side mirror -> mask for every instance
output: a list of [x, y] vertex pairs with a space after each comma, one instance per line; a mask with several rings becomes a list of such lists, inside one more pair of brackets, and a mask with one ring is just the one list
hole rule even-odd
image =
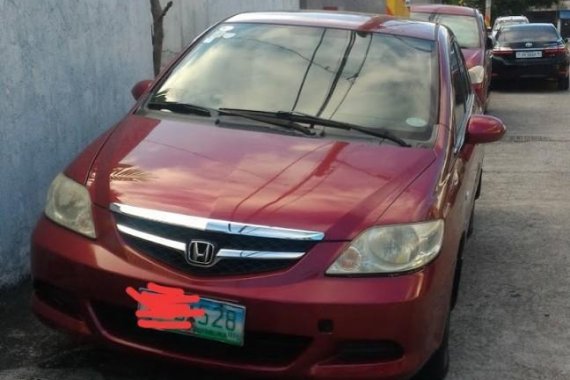
[[489, 115], [473, 115], [469, 120], [467, 130], [466, 142], [470, 144], [478, 144], [494, 142], [500, 140], [506, 132], [506, 127], [500, 119]]
[[149, 89], [153, 82], [153, 80], [143, 80], [134, 85], [132, 89], [131, 90], [132, 96], [133, 96], [135, 100], [137, 100]]
[[468, 72], [470, 79], [472, 85], [479, 85], [484, 82], [485, 76], [485, 69], [483, 66], [477, 65], [468, 70]]

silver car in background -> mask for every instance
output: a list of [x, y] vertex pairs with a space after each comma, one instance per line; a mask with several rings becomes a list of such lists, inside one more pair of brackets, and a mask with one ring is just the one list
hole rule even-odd
[[491, 37], [494, 43], [497, 32], [502, 28], [506, 26], [521, 24], [528, 24], [529, 22], [528, 18], [524, 16], [505, 16], [499, 17], [495, 20], [491, 33]]

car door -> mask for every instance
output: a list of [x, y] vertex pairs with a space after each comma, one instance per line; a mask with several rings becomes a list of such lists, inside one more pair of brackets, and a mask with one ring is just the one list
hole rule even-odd
[[482, 162], [482, 152], [480, 147], [470, 144], [466, 140], [467, 127], [470, 116], [475, 113], [481, 113], [481, 106], [472, 89], [469, 77], [459, 45], [453, 40], [450, 51], [450, 64], [452, 84], [453, 102], [452, 132], [453, 136], [453, 153], [450, 176], [450, 196], [449, 200], [452, 210], [454, 228], [458, 229], [457, 233], [461, 234], [468, 230], [470, 218], [473, 208], [476, 190], [479, 179]]
[[484, 99], [488, 99], [489, 93], [490, 82], [492, 77], [492, 62], [491, 53], [492, 49], [489, 49], [487, 43], [488, 37], [483, 16], [479, 11], [478, 16], [480, 32], [482, 40], [481, 45], [484, 50], [483, 53], [483, 66], [485, 70], [485, 76], [483, 85], [485, 95]]

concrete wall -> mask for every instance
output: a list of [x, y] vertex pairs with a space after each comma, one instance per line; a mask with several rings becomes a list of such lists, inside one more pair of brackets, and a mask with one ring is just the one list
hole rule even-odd
[[[164, 66], [191, 42], [194, 38], [211, 25], [218, 21], [240, 12], [253, 11], [271, 11], [309, 9], [322, 9], [326, 6], [338, 6], [339, 10], [355, 11], [375, 13], [385, 13], [385, 0], [379, 0], [173, 0], [173, 6], [167, 14], [164, 21], [164, 28], [165, 36], [163, 44], [163, 52], [162, 65]], [[412, 0], [412, 4], [440, 3], [440, 0]], [[169, 0], [160, 0], [163, 7], [167, 4]]]
[[[188, 45], [194, 38], [211, 25], [225, 18], [238, 13], [248, 11], [283, 10], [299, 10], [299, 0], [174, 0], [172, 7], [165, 17], [164, 24], [165, 39], [163, 45], [163, 65], [165, 64]], [[169, 0], [161, 0], [163, 7]]]
[[335, 7], [339, 10], [364, 12], [371, 13], [384, 13], [385, 9], [385, 1], [381, 0], [349, 0], [351, 1], [343, 0], [303, 0], [301, 3], [302, 8], [309, 9], [323, 9], [326, 7]]
[[[384, 0], [301, 0], [301, 7], [305, 9], [323, 9], [326, 7], [337, 7], [338, 10], [353, 11], [371, 13], [385, 13], [386, 3]], [[411, 0], [411, 4], [421, 4], [442, 3], [439, 0]]]
[[134, 104], [129, 90], [137, 80], [152, 77], [151, 17], [149, 0], [99, 0], [79, 1], [71, 0], [0, 0], [0, 281], [0, 286], [13, 283], [29, 271], [28, 257], [30, 233], [44, 206], [47, 188], [53, 177], [91, 140], [118, 120]]

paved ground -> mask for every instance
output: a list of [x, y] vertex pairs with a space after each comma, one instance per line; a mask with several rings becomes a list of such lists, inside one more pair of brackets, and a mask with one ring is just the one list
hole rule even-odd
[[489, 113], [502, 118], [509, 128], [506, 138], [500, 143], [488, 146], [486, 150], [484, 192], [477, 206], [476, 232], [469, 244], [464, 266], [464, 275], [459, 304], [453, 314], [451, 342], [452, 366], [449, 378], [455, 380], [522, 379], [526, 380], [539, 379], [557, 380], [570, 379], [570, 278], [569, 274], [570, 216], [570, 153], [568, 149], [570, 138], [570, 97], [568, 93], [556, 92], [552, 87], [539, 83], [511, 84], [492, 93]]
[[[510, 128], [504, 141], [487, 147], [483, 194], [477, 206], [476, 229], [466, 251], [464, 275], [459, 304], [453, 314], [451, 335], [452, 363], [448, 380], [562, 380], [570, 379], [570, 232], [570, 154], [567, 149], [570, 141], [570, 93], [558, 93], [551, 86], [536, 82], [503, 87], [493, 93], [489, 113], [501, 117]], [[42, 326], [27, 310], [30, 284], [24, 284], [9, 294], [0, 294], [0, 379], [52, 380], [99, 379], [119, 380], [124, 379], [162, 380], [180, 378], [196, 380], [223, 378], [218, 374], [207, 374], [78, 344]]]

